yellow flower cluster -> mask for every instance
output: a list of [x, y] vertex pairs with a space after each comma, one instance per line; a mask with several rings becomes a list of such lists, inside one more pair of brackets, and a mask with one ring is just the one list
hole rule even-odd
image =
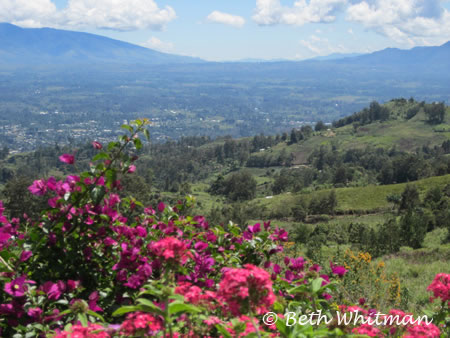
[[372, 256], [366, 252], [357, 252], [347, 249], [344, 254], [343, 260], [343, 264], [349, 272], [349, 280], [347, 286], [353, 288], [350, 292], [354, 291], [355, 296], [363, 294], [370, 302], [373, 307], [396, 306], [400, 304], [401, 300], [401, 290], [400, 279], [396, 274], [388, 275], [385, 270], [385, 262], [372, 262]]

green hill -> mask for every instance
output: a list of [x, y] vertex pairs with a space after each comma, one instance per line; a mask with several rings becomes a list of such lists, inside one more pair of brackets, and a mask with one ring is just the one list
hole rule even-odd
[[443, 123], [435, 124], [431, 124], [427, 122], [427, 117], [423, 108], [419, 108], [418, 114], [409, 119], [405, 118], [408, 112], [421, 104], [416, 102], [391, 101], [383, 105], [389, 110], [390, 118], [386, 121], [378, 121], [365, 125], [360, 126], [347, 125], [339, 128], [335, 128], [315, 133], [313, 137], [299, 143], [291, 145], [280, 144], [273, 148], [272, 152], [279, 152], [284, 150], [294, 154], [294, 164], [306, 164], [308, 156], [313, 150], [318, 148], [322, 145], [336, 146], [343, 150], [358, 148], [361, 149], [368, 146], [388, 148], [395, 146], [398, 150], [412, 151], [419, 147], [440, 145], [443, 142], [450, 139], [450, 108], [446, 106], [446, 115]]
[[422, 198], [426, 193], [436, 187], [442, 187], [450, 183], [450, 174], [445, 176], [433, 177], [420, 180], [409, 183], [405, 183], [388, 185], [372, 185], [361, 187], [338, 188], [334, 189], [326, 189], [309, 193], [302, 193], [298, 194], [286, 193], [274, 196], [270, 199], [264, 198], [258, 198], [254, 200], [255, 206], [268, 210], [279, 209], [287, 209], [295, 207], [298, 203], [300, 199], [309, 202], [314, 198], [319, 198], [328, 194], [332, 191], [335, 191], [337, 199], [336, 214], [354, 214], [356, 215], [370, 213], [384, 213], [392, 211], [394, 205], [386, 200], [389, 195], [400, 195], [408, 184], [414, 184], [418, 189]]

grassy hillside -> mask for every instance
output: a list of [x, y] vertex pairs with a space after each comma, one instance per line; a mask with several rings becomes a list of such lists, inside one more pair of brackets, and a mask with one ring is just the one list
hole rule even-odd
[[450, 108], [447, 106], [445, 122], [441, 124], [433, 125], [428, 123], [424, 111], [420, 110], [417, 115], [408, 120], [404, 118], [405, 113], [416, 104], [406, 103], [403, 105], [399, 105], [392, 101], [383, 105], [390, 110], [391, 116], [390, 120], [383, 122], [376, 122], [355, 128], [351, 125], [320, 132], [316, 132], [314, 136], [300, 143], [288, 146], [285, 144], [280, 144], [273, 148], [272, 152], [281, 152], [283, 149], [294, 154], [295, 158], [294, 164], [306, 164], [308, 156], [313, 150], [323, 145], [333, 145], [338, 146], [342, 149], [364, 148], [370, 146], [388, 148], [395, 146], [400, 150], [412, 151], [419, 147], [426, 145], [431, 146], [442, 144], [443, 141], [450, 139]]
[[[325, 196], [333, 190], [336, 192], [337, 202], [336, 214], [350, 214], [383, 213], [392, 210], [393, 205], [387, 201], [387, 197], [394, 194], [399, 195], [403, 192], [408, 183], [400, 183], [402, 184], [382, 185], [373, 185], [362, 187], [327, 189], [309, 193], [300, 193], [298, 194], [288, 193], [262, 198], [258, 198], [252, 201], [253, 205], [265, 210], [289, 209], [295, 207], [298, 203], [300, 199], [308, 203], [312, 198]], [[450, 184], [450, 174], [444, 176], [428, 178], [409, 183], [416, 185], [421, 195], [424, 196], [426, 192], [436, 187], [441, 187]]]

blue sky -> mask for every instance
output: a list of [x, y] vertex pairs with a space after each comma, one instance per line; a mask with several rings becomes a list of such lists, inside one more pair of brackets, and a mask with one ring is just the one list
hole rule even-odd
[[23, 27], [52, 27], [90, 32], [168, 52], [200, 57], [209, 60], [236, 60], [249, 58], [264, 59], [301, 59], [334, 53], [368, 52], [389, 47], [409, 48], [419, 45], [438, 45], [450, 40], [450, 1], [446, 0], [190, 0], [33, 0], [0, 0], [0, 21], [13, 23]]

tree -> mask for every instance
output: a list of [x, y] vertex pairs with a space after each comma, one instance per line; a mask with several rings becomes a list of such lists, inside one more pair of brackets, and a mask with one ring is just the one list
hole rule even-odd
[[323, 121], [318, 121], [316, 124], [314, 129], [316, 130], [314, 131], [319, 131], [326, 130], [327, 128]]
[[428, 118], [428, 122], [432, 124], [438, 124], [443, 122], [445, 118], [446, 108], [444, 102], [439, 102], [441, 103], [434, 103], [426, 105], [425, 104], [424, 111]]
[[221, 174], [211, 186], [209, 190], [211, 194], [219, 195], [219, 194], [227, 196], [230, 200], [235, 201], [239, 201], [248, 200], [254, 198], [256, 191], [257, 182], [249, 172], [245, 171], [239, 171], [225, 178]]
[[414, 185], [408, 184], [402, 194], [399, 206], [399, 211], [404, 210], [411, 210], [415, 208], [420, 203], [419, 194], [417, 187]]
[[426, 233], [428, 228], [428, 224], [430, 221], [429, 217], [421, 210], [417, 212], [411, 210], [407, 210], [409, 211], [402, 217], [400, 221], [401, 237], [403, 244], [411, 247], [416, 249], [421, 248]]
[[281, 172], [275, 180], [272, 186], [272, 190], [275, 195], [279, 194], [283, 192], [289, 187], [290, 183], [289, 177], [282, 172]]
[[7, 146], [4, 146], [0, 151], [0, 160], [4, 159], [8, 156], [9, 152], [9, 150]]
[[290, 144], [293, 144], [298, 142], [297, 135], [297, 133], [295, 129], [293, 129], [291, 130], [290, 139]]
[[344, 166], [341, 165], [337, 168], [336, 168], [333, 179], [333, 183], [336, 184], [346, 184], [348, 180], [349, 176], [347, 170], [348, 169]]
[[8, 211], [11, 218], [18, 218], [23, 219], [25, 213], [28, 217], [35, 218], [40, 215], [40, 211], [46, 209], [47, 205], [46, 200], [37, 197], [33, 195], [28, 191], [28, 187], [32, 185], [33, 180], [26, 177], [20, 176], [10, 180], [5, 186], [2, 194], [4, 197], [5, 206]]
[[305, 221], [305, 220], [307, 216], [307, 208], [305, 203], [302, 199], [296, 206], [292, 208], [292, 213], [295, 221], [301, 222]]

